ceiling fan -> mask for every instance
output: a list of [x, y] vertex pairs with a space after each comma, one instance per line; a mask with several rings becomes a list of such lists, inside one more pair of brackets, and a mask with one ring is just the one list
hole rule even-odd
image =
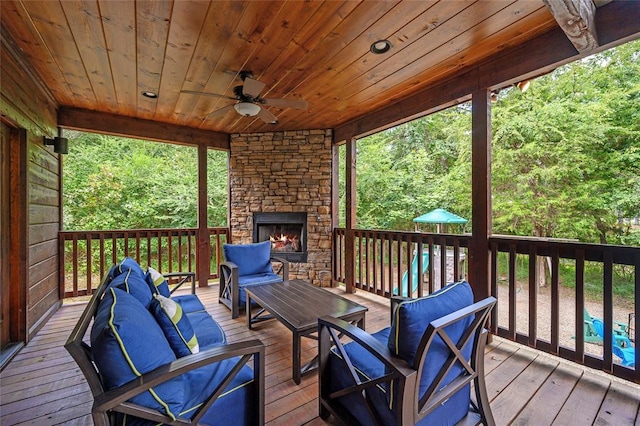
[[234, 96], [229, 96], [213, 93], [186, 90], [182, 90], [181, 93], [198, 95], [202, 95], [239, 101], [234, 104], [223, 107], [208, 114], [207, 117], [223, 115], [233, 109], [241, 115], [249, 117], [256, 116], [265, 122], [271, 124], [275, 124], [279, 121], [276, 116], [262, 105], [273, 106], [284, 108], [307, 109], [307, 102], [299, 99], [270, 98], [261, 98], [259, 95], [266, 85], [259, 81], [254, 79], [251, 71], [241, 71], [239, 74], [244, 84], [233, 87]]

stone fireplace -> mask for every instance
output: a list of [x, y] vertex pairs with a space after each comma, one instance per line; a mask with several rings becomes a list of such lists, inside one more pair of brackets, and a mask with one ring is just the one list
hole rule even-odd
[[[331, 286], [331, 249], [332, 245], [331, 208], [332, 130], [302, 130], [297, 131], [245, 134], [232, 134], [230, 141], [229, 181], [230, 185], [230, 219], [231, 243], [250, 243], [266, 239], [261, 233], [269, 233], [269, 239], [274, 238], [282, 250], [273, 255], [280, 257], [288, 257], [290, 264], [289, 277], [307, 281], [317, 286]], [[307, 219], [303, 230], [295, 220], [288, 225], [278, 224], [273, 219], [279, 219], [281, 214], [294, 214]], [[300, 241], [288, 241], [289, 235], [301, 232]], [[300, 251], [306, 244], [306, 256]]]
[[259, 212], [253, 214], [253, 242], [271, 241], [271, 256], [276, 256], [287, 260], [294, 263], [307, 263], [307, 213], [289, 213], [267, 212]]

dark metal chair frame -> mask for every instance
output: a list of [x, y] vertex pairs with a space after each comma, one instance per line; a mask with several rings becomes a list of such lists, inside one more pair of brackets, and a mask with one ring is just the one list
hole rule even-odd
[[[484, 355], [487, 333], [485, 326], [491, 311], [496, 303], [495, 297], [490, 297], [431, 322], [422, 337], [416, 353], [414, 364], [411, 365], [395, 355], [383, 344], [364, 331], [344, 321], [329, 317], [319, 318], [319, 412], [321, 418], [326, 419], [331, 414], [344, 424], [355, 425], [359, 422], [336, 399], [349, 394], [358, 395], [369, 412], [372, 418], [376, 420], [375, 411], [366, 395], [367, 389], [385, 383], [390, 384], [395, 381], [394, 390], [400, 393], [396, 425], [415, 425], [447, 399], [469, 383], [473, 381], [476, 401], [472, 401], [469, 412], [461, 423], [495, 425], [486, 390], [484, 371]], [[384, 376], [363, 380], [356, 371], [340, 340], [343, 335], [365, 348], [380, 361], [384, 364], [387, 372]], [[436, 336], [440, 336], [450, 350], [450, 355], [423, 396], [419, 396], [419, 382], [430, 346]], [[334, 392], [329, 392], [331, 377], [328, 372], [328, 358], [331, 354], [332, 349], [337, 351], [352, 376], [354, 385]], [[445, 327], [470, 316], [476, 317], [458, 341], [454, 342], [446, 332]], [[441, 385], [454, 363], [459, 363], [464, 369], [462, 374], [446, 385]], [[465, 359], [461, 351], [472, 337], [475, 339], [470, 360]]]
[[[240, 289], [239, 282], [239, 271], [238, 267], [235, 263], [228, 261], [220, 263], [219, 270], [220, 285], [219, 286], [219, 302], [231, 310], [232, 319], [238, 318], [240, 311], [245, 309], [244, 304], [240, 307], [239, 300], [239, 293]], [[288, 281], [289, 277], [289, 262], [281, 258], [272, 256], [269, 261], [281, 265], [274, 269], [274, 273], [282, 275], [283, 281]]]

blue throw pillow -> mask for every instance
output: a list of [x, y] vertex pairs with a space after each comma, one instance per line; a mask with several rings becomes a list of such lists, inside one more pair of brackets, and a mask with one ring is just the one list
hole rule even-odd
[[[160, 366], [174, 361], [176, 357], [162, 331], [149, 311], [136, 299], [124, 291], [113, 287], [108, 289], [97, 310], [91, 332], [91, 342], [94, 361], [100, 373], [104, 385], [107, 390], [118, 387], [135, 379], [143, 374], [151, 371]], [[181, 411], [184, 404], [184, 386], [182, 377], [177, 377], [130, 399], [134, 403], [160, 411], [174, 418]]]
[[171, 293], [169, 288], [168, 283], [164, 276], [159, 272], [153, 268], [148, 267], [147, 271], [145, 275], [145, 279], [151, 290], [154, 295], [159, 294], [165, 297], [170, 297]]
[[238, 271], [239, 275], [251, 275], [263, 273], [271, 273], [273, 270], [270, 259], [271, 253], [271, 241], [263, 241], [265, 242], [250, 244], [223, 244], [224, 256], [226, 260], [235, 263], [238, 267]]
[[403, 301], [397, 306], [393, 316], [388, 346], [391, 351], [412, 365], [420, 341], [430, 322], [441, 317], [473, 304], [473, 294], [469, 282], [462, 281], [448, 285], [436, 292], [425, 297]]
[[140, 265], [133, 259], [129, 257], [125, 257], [117, 266], [114, 272], [114, 276], [117, 276], [128, 271], [131, 271], [140, 277], [144, 277], [145, 274]]
[[118, 288], [134, 296], [145, 308], [149, 307], [152, 297], [151, 291], [143, 275], [139, 275], [137, 271], [133, 269], [126, 269], [124, 272], [119, 274], [109, 283], [108, 288]]
[[199, 347], [198, 340], [189, 319], [182, 309], [180, 305], [174, 301], [161, 295], [155, 295], [151, 303], [150, 309], [165, 335], [170, 345], [177, 357], [182, 357], [190, 354], [199, 352]]

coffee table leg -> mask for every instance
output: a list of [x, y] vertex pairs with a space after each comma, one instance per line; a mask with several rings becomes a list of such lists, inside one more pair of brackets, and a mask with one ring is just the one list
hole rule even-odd
[[246, 313], [247, 325], [248, 329], [252, 329], [251, 310], [251, 300], [250, 296], [248, 292], [246, 292]]
[[293, 379], [296, 384], [299, 385], [301, 380], [301, 337], [298, 332], [293, 331], [293, 344], [292, 346], [293, 348], [292, 354], [293, 374]]

